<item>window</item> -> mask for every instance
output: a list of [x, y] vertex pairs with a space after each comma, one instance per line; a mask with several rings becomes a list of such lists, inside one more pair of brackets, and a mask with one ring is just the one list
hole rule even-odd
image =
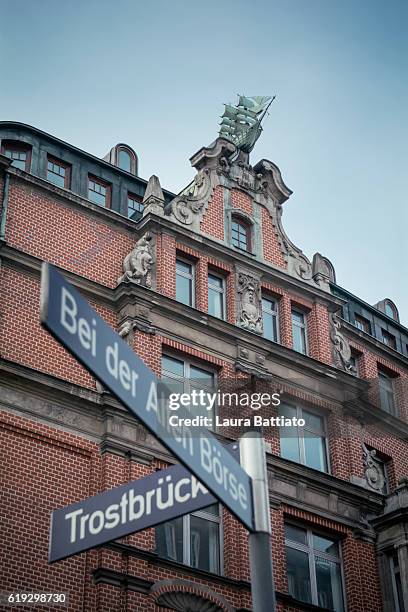
[[202, 570], [219, 574], [221, 569], [220, 540], [220, 513], [218, 504], [214, 504], [202, 510], [176, 519], [163, 524], [156, 528], [156, 550], [159, 556]]
[[385, 302], [385, 314], [392, 319], [396, 321], [399, 321], [398, 312], [395, 306], [391, 301], [387, 300]]
[[297, 310], [292, 310], [292, 315], [291, 313], [292, 322], [293, 349], [303, 354], [307, 354], [307, 347], [306, 324], [306, 318], [305, 313]]
[[52, 183], [62, 188], [69, 189], [70, 185], [70, 166], [67, 164], [55, 158], [48, 156], [47, 161], [47, 180]]
[[208, 313], [221, 319], [225, 319], [226, 314], [225, 293], [225, 279], [221, 276], [215, 274], [209, 271], [208, 276]]
[[107, 157], [111, 163], [113, 162], [116, 166], [125, 171], [133, 174], [137, 176], [137, 158], [136, 154], [130, 146], [124, 144], [120, 144], [115, 147]]
[[277, 301], [271, 298], [267, 297], [262, 297], [263, 332], [264, 337], [274, 342], [278, 342], [278, 320]]
[[190, 306], [194, 306], [195, 299], [194, 282], [194, 264], [186, 260], [177, 257], [176, 262], [176, 300]]
[[378, 375], [379, 381], [380, 401], [380, 405], [382, 409], [391, 414], [396, 415], [396, 410], [394, 392], [393, 377], [384, 371], [379, 369]]
[[173, 356], [163, 355], [162, 360], [162, 377], [165, 382], [176, 384], [178, 389], [174, 392], [189, 393], [195, 388], [204, 389], [209, 392], [215, 389], [216, 379], [215, 373], [200, 366], [189, 360], [184, 360]]
[[355, 326], [360, 330], [368, 334], [371, 334], [371, 325], [369, 321], [367, 319], [360, 315], [355, 314]]
[[118, 167], [128, 172], [131, 172], [131, 157], [128, 151], [124, 150], [125, 149], [121, 149], [119, 150], [118, 159]]
[[300, 406], [294, 406], [285, 404], [281, 404], [279, 411], [280, 416], [291, 418], [295, 417], [306, 420], [304, 427], [280, 427], [280, 438], [281, 456], [286, 459], [300, 463], [317, 470], [324, 472], [328, 472], [328, 464], [325, 422], [323, 417]]
[[387, 331], [388, 330], [381, 329], [382, 335], [382, 340], [385, 345], [395, 350], [396, 350], [396, 340], [395, 336]]
[[340, 555], [338, 542], [331, 538], [318, 534], [311, 530], [292, 525], [285, 524], [285, 539], [288, 583], [289, 593], [296, 599], [338, 612], [344, 612], [344, 603]]
[[251, 247], [250, 240], [250, 230], [248, 224], [241, 220], [233, 217], [231, 223], [231, 239], [232, 245], [239, 249], [246, 251], [250, 251]]
[[389, 556], [391, 579], [395, 612], [404, 612], [405, 610], [403, 595], [401, 576], [398, 555], [398, 551], [393, 551]]
[[105, 182], [95, 177], [89, 176], [88, 179], [88, 196], [89, 200], [99, 205], [106, 207], [110, 207], [110, 186]]
[[2, 153], [7, 157], [12, 160], [12, 166], [28, 172], [30, 171], [31, 159], [31, 146], [23, 142], [19, 141], [9, 141], [5, 140], [2, 144]]
[[142, 216], [143, 210], [143, 205], [141, 196], [134, 195], [128, 192], [127, 200], [128, 208], [128, 217], [134, 220], [138, 220]]
[[[182, 358], [167, 355], [163, 355], [162, 360], [162, 380], [170, 386], [172, 393], [190, 393], [194, 390], [198, 391], [203, 390], [209, 393], [214, 393], [216, 390], [216, 373], [197, 364], [193, 361], [181, 359]], [[211, 411], [204, 408], [200, 411], [199, 407], [194, 408], [194, 415], [200, 415], [212, 418], [214, 419], [215, 413], [215, 405]]]

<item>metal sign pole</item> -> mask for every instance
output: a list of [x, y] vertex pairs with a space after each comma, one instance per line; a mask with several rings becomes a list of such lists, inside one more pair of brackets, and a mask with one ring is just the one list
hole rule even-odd
[[263, 436], [259, 430], [251, 430], [243, 434], [240, 440], [240, 447], [241, 465], [252, 479], [254, 518], [255, 533], [249, 533], [249, 547], [252, 602], [254, 612], [275, 612], [276, 604], [273, 574], [271, 545], [270, 541], [271, 535], [271, 527], [267, 473], [265, 447]]

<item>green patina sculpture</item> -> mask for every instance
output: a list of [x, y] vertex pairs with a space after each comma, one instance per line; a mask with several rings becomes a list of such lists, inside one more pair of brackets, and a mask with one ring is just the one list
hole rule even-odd
[[270, 105], [276, 97], [259, 96], [247, 97], [239, 95], [238, 105], [234, 106], [225, 103], [225, 109], [222, 118], [219, 136], [233, 143], [241, 150], [248, 153], [252, 150], [262, 131], [261, 123]]

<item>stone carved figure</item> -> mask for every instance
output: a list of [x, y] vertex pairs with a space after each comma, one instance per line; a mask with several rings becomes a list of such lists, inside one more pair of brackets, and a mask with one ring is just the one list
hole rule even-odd
[[354, 368], [351, 362], [351, 349], [348, 341], [340, 331], [341, 327], [341, 320], [339, 315], [335, 313], [330, 313], [329, 317], [331, 329], [330, 330], [330, 336], [333, 346], [333, 353], [335, 365], [339, 368], [353, 374], [355, 373]]
[[363, 456], [365, 472], [365, 477], [368, 485], [373, 489], [380, 492], [384, 490], [385, 482], [383, 463], [378, 459], [376, 455], [376, 451], [368, 449], [363, 442]]
[[237, 288], [239, 308], [239, 324], [242, 328], [259, 334], [263, 334], [263, 327], [261, 310], [260, 291], [260, 285], [259, 281], [248, 275], [243, 273], [238, 273], [238, 284]]
[[154, 257], [151, 245], [152, 235], [148, 232], [138, 240], [135, 247], [131, 253], [127, 255], [123, 262], [124, 274], [118, 281], [129, 280], [147, 287], [147, 288], [151, 288], [152, 284], [151, 277], [151, 270], [154, 263]]

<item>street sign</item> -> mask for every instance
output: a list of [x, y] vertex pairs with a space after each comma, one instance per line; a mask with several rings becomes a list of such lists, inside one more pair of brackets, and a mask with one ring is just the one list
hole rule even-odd
[[[55, 510], [51, 516], [49, 555], [49, 564], [54, 562], [123, 537], [204, 508], [218, 501], [184, 466], [178, 464], [145, 477], [114, 488], [71, 505]], [[239, 461], [239, 447], [236, 442], [225, 446]]]
[[87, 302], [54, 267], [44, 262], [42, 269], [41, 302], [41, 323], [51, 334], [137, 418], [150, 430], [171, 453], [232, 512], [248, 530], [254, 531], [253, 517], [252, 480], [239, 464], [213, 435], [206, 429], [197, 427], [193, 430], [183, 425], [183, 416], [192, 416], [181, 408], [177, 411], [180, 424], [176, 427], [170, 425], [168, 404], [165, 400], [167, 388], [134, 352], [90, 306]]
[[199, 481], [182, 466], [178, 464], [167, 469], [155, 472], [148, 476], [125, 484], [79, 502], [54, 511], [51, 517], [51, 525], [49, 555], [49, 562], [52, 563], [75, 554], [156, 525], [203, 508], [217, 501]]

